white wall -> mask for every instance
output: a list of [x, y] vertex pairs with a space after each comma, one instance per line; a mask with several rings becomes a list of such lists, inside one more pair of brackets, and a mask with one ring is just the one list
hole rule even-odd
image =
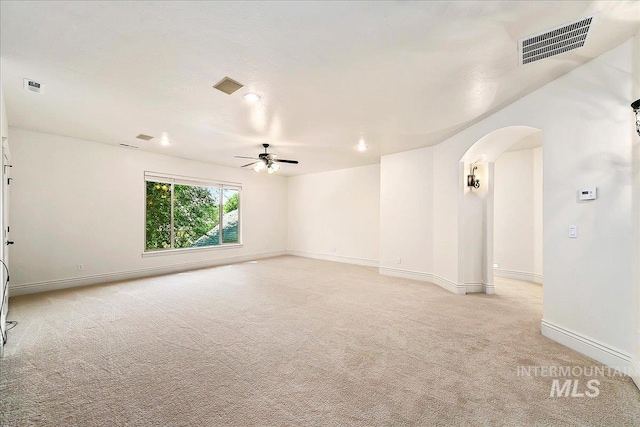
[[[13, 174], [11, 210], [13, 241], [11, 294], [16, 294], [100, 282], [156, 272], [171, 271], [282, 253], [286, 250], [287, 190], [286, 178], [188, 160], [11, 127], [13, 166]], [[241, 201], [243, 242], [242, 248], [218, 248], [195, 252], [142, 258], [144, 247], [144, 175], [145, 170], [207, 179], [240, 182], [243, 186]], [[84, 264], [84, 271], [77, 271], [76, 264]]]
[[[459, 280], [469, 288], [475, 288], [481, 292], [483, 283], [488, 283], [484, 266], [485, 260], [485, 249], [487, 242], [487, 207], [489, 191], [489, 163], [479, 162], [473, 164], [479, 168], [474, 171], [476, 178], [480, 180], [480, 188], [472, 188], [465, 184], [460, 201], [460, 215], [465, 219], [460, 222], [461, 243], [462, 249], [465, 253], [462, 269], [462, 275]], [[464, 161], [464, 181], [470, 173], [472, 168], [471, 163]]]
[[542, 147], [503, 153], [495, 162], [494, 181], [494, 249], [493, 262], [499, 264], [495, 274], [499, 276], [541, 282], [542, 276], [542, 202], [541, 198], [542, 176]]
[[544, 253], [543, 238], [544, 233], [543, 222], [543, 206], [544, 201], [543, 197], [544, 167], [543, 163], [544, 151], [543, 147], [534, 149], [534, 171], [533, 182], [534, 186], [533, 190], [534, 204], [534, 256], [534, 273], [540, 276], [540, 281], [543, 282], [544, 271], [543, 266]]
[[[631, 97], [631, 43], [627, 42], [549, 85], [546, 93], [536, 94], [520, 114], [535, 114], [538, 125], [544, 132], [544, 232], [544, 334], [584, 352], [605, 363], [622, 365], [631, 351], [634, 338], [632, 325], [633, 265], [639, 261], [634, 255], [631, 234], [632, 224], [638, 220], [631, 212], [632, 186], [632, 142], [629, 128], [633, 126], [628, 101]], [[599, 198], [595, 202], [577, 203], [577, 191], [584, 186], [598, 186]], [[591, 340], [588, 350], [581, 348], [581, 344], [570, 337], [573, 331]], [[611, 359], [596, 350], [598, 342], [603, 342], [614, 355]], [[579, 238], [568, 238], [568, 227], [573, 224], [579, 226]], [[549, 107], [543, 114], [540, 104]]]
[[[634, 324], [634, 287], [633, 266], [638, 263], [638, 256], [634, 249], [632, 226], [639, 218], [632, 216], [632, 134], [629, 130], [633, 125], [630, 103], [632, 96], [632, 42], [628, 41], [512, 104], [452, 137], [433, 148], [433, 207], [433, 270], [422, 272], [439, 276], [454, 286], [460, 284], [464, 274], [458, 237], [460, 232], [459, 215], [460, 174], [459, 164], [463, 155], [474, 143], [495, 130], [511, 126], [528, 126], [543, 131], [544, 159], [544, 223], [543, 240], [544, 262], [544, 334], [607, 364], [628, 364], [636, 336]], [[576, 197], [578, 189], [585, 186], [598, 186], [600, 199], [590, 203], [578, 203]], [[568, 226], [578, 224], [580, 238], [568, 239]], [[408, 169], [417, 167], [421, 160], [408, 157], [404, 166]], [[419, 216], [420, 210], [409, 204], [407, 208]]]
[[[542, 133], [539, 129], [523, 126], [509, 126], [492, 131], [474, 143], [464, 154], [460, 163], [458, 198], [458, 250], [459, 280], [464, 286], [464, 292], [484, 292], [488, 294], [494, 293], [494, 230], [495, 162], [505, 151], [514, 146], [522, 148], [535, 143], [541, 143]], [[475, 172], [481, 183], [478, 189], [468, 187], [467, 178], [472, 164], [478, 168]], [[524, 278], [510, 273], [509, 277], [522, 279]], [[498, 271], [499, 275], [506, 276], [505, 271]]]
[[421, 149], [383, 156], [381, 162], [380, 211], [380, 270], [383, 274], [397, 269], [413, 272], [431, 272], [433, 265], [433, 149], [428, 147]]
[[290, 253], [297, 255], [372, 266], [378, 266], [380, 207], [380, 165], [367, 166], [292, 177], [288, 178], [288, 248]]
[[8, 139], [8, 122], [4, 100], [1, 88], [0, 86], [0, 108], [1, 106], [0, 113], [0, 120], [1, 136], [3, 137], [7, 137]]

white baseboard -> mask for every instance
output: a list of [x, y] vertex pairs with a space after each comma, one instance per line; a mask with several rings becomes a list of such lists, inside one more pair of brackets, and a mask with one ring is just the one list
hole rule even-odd
[[463, 284], [459, 284], [454, 282], [450, 280], [435, 274], [431, 274], [432, 278], [432, 283], [449, 290], [459, 295], [465, 295], [467, 292], [466, 286]]
[[483, 283], [465, 283], [464, 285], [466, 294], [467, 293], [481, 293], [484, 291], [484, 287]]
[[[629, 354], [621, 350], [602, 342], [579, 333], [562, 327], [558, 325], [543, 319], [541, 323], [541, 331], [542, 335], [570, 348], [610, 367], [615, 368], [626, 374], [632, 373], [634, 368], [633, 363], [633, 357]], [[637, 385], [639, 383], [634, 379]]]
[[541, 284], [543, 283], [543, 276], [539, 274], [535, 273], [519, 271], [494, 268], [494, 276], [499, 277], [510, 279], [517, 280], [527, 281], [536, 283]]
[[640, 389], [640, 361], [636, 358], [632, 356], [631, 361], [631, 377], [637, 387]]
[[466, 285], [461, 285], [439, 276], [431, 273], [427, 273], [389, 267], [379, 267], [379, 274], [388, 276], [404, 278], [414, 280], [428, 282], [437, 285], [453, 293], [463, 295], [467, 293], [466, 289]]
[[473, 283], [466, 283], [463, 285], [465, 289], [465, 293], [476, 293], [495, 294], [495, 288], [493, 284], [479, 283], [471, 282]]
[[378, 260], [368, 259], [355, 257], [335, 255], [326, 254], [311, 252], [290, 250], [286, 253], [289, 255], [322, 260], [338, 262], [358, 265], [372, 267], [378, 267], [379, 263]]
[[286, 251], [282, 250], [269, 252], [227, 257], [222, 258], [175, 264], [164, 266], [117, 272], [77, 277], [14, 285], [10, 285], [9, 290], [10, 296], [15, 296], [83, 286], [111, 282], [136, 279], [197, 269], [250, 261], [260, 259], [286, 255]]

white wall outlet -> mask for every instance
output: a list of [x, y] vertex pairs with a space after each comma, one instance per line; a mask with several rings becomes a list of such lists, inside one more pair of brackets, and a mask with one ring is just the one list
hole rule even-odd
[[576, 225], [573, 225], [569, 226], [569, 237], [572, 238], [577, 238], [578, 236], [578, 228]]
[[401, 260], [402, 262], [401, 258], [397, 258], [397, 264], [401, 264]]
[[493, 268], [499, 269], [499, 263], [493, 263]]
[[84, 268], [83, 264], [77, 264], [77, 271], [83, 271], [84, 269]]
[[335, 253], [337, 249], [335, 247], [331, 247], [333, 248], [330, 248], [330, 252]]

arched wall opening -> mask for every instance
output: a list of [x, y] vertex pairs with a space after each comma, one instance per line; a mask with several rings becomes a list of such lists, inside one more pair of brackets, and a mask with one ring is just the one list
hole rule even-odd
[[[458, 248], [459, 252], [458, 265], [459, 275], [467, 293], [474, 292], [495, 293], [494, 271], [495, 161], [514, 144], [522, 143], [526, 144], [534, 140], [542, 141], [542, 130], [526, 126], [509, 126], [491, 132], [480, 139], [469, 148], [461, 158], [459, 164], [459, 221]], [[478, 188], [468, 185], [468, 177], [473, 173], [479, 182]]]

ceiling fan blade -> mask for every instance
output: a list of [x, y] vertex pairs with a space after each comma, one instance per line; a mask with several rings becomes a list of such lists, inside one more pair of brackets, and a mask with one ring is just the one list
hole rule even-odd
[[282, 163], [298, 164], [299, 162], [296, 160], [292, 160], [278, 159], [274, 159], [271, 161]]
[[260, 162], [261, 161], [254, 161], [256, 162], [249, 163], [242, 166], [241, 166], [242, 168], [256, 164]]
[[234, 156], [235, 158], [248, 159], [258, 160], [260, 159], [252, 157], [240, 156]]

